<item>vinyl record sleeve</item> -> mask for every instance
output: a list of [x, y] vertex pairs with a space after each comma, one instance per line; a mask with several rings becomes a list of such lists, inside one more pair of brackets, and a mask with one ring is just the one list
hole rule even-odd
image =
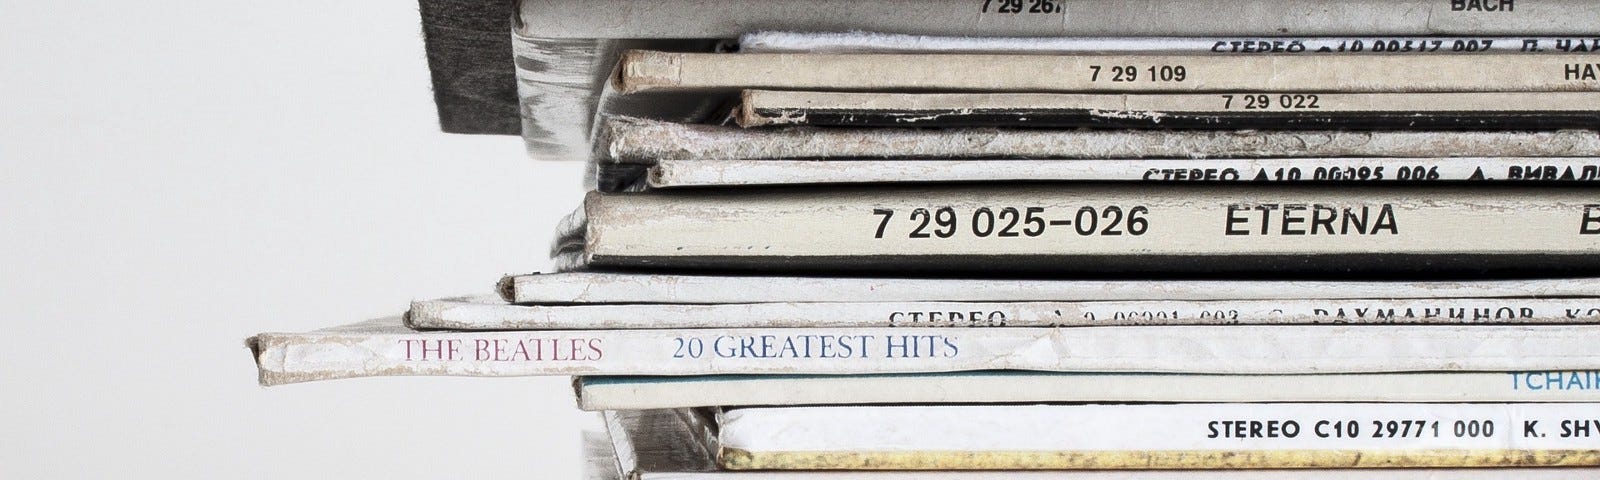
[[1403, 299], [1440, 298], [1555, 298], [1600, 297], [1600, 279], [1585, 277], [1529, 279], [1452, 279], [1435, 281], [1251, 280], [1097, 280], [863, 277], [818, 277], [775, 275], [706, 275], [586, 272], [568, 272], [505, 276], [498, 285], [501, 298], [515, 304], [738, 304], [780, 302], [1032, 302], [1073, 301], [1351, 299], [1374, 298]]
[[1125, 94], [921, 93], [828, 92], [745, 90], [736, 118], [741, 126], [802, 125], [928, 127], [1017, 126], [1044, 127], [1264, 129], [1428, 129], [1531, 130], [1590, 127], [1600, 123], [1600, 95], [1583, 92], [1292, 93], [1252, 91], [1174, 94], [1139, 93]]
[[931, 470], [1359, 468], [1600, 466], [1600, 421], [1592, 418], [1599, 404], [1419, 404], [1328, 403], [1222, 404], [1026, 405], [735, 408], [718, 415], [718, 464], [734, 470]]
[[1600, 157], [1600, 133], [1590, 130], [1530, 131], [1474, 131], [1208, 130], [977, 128], [834, 128], [796, 127], [777, 129], [747, 129], [724, 126], [673, 123], [623, 117], [605, 118], [599, 146], [602, 160], [648, 165], [661, 160], [836, 159], [1080, 159], [1426, 157]]
[[1535, 55], [1515, 54], [1359, 55], [1300, 56], [1124, 55], [941, 54], [686, 53], [633, 50], [622, 53], [613, 83], [623, 94], [656, 90], [719, 90], [762, 89], [785, 90], [976, 92], [1437, 92], [1552, 91], [1594, 92], [1600, 89], [1600, 62], [1590, 53]]
[[1511, 479], [1544, 480], [1573, 480], [1589, 478], [1597, 470], [1578, 468], [1425, 469], [1394, 469], [1357, 471], [1333, 469], [1307, 470], [1258, 470], [1078, 471], [734, 471], [717, 469], [714, 464], [714, 442], [703, 433], [707, 428], [700, 415], [690, 410], [605, 411], [609, 442], [585, 450], [591, 462], [605, 465], [591, 470], [593, 480], [841, 480], [858, 479], [881, 480], [1266, 480], [1319, 480], [1357, 477], [1376, 480]]
[[413, 302], [405, 317], [408, 327], [423, 329], [486, 330], [641, 329], [817, 327], [962, 327], [966, 328], [1197, 325], [1402, 324], [1600, 324], [1600, 297], [1553, 299], [1523, 298], [1488, 298], [1212, 300], [1208, 301], [1164, 300], [1068, 302], [772, 302], [729, 304], [617, 304], [527, 305], [509, 304], [498, 298], [458, 297]]
[[870, 31], [928, 35], [1004, 36], [1204, 36], [1227, 35], [1591, 35], [1600, 29], [1600, 7], [1584, 0], [1541, 0], [1452, 2], [1433, 0], [1365, 0], [1330, 2], [1315, 0], [1060, 0], [1023, 4], [962, 0], [888, 0], [865, 2], [846, 0], [781, 1], [699, 0], [658, 0], [645, 3], [628, 0], [519, 0], [517, 32], [527, 35], [566, 38], [734, 38], [753, 31], [781, 29], [826, 32]]
[[727, 375], [672, 377], [650, 376], [584, 376], [574, 381], [580, 407], [586, 410], [624, 410], [742, 405], [845, 405], [1130, 402], [1413, 402], [1417, 403], [1544, 402], [1600, 402], [1600, 370], [1581, 371], [1406, 373], [1290, 375], [1243, 375], [1064, 373], [1007, 371], [907, 374], [840, 375]]
[[1600, 210], [1592, 189], [1338, 186], [1206, 187], [1195, 186], [1081, 185], [1031, 183], [998, 185], [873, 186], [810, 190], [589, 194], [579, 238], [561, 237], [552, 253], [560, 268], [698, 269], [744, 271], [777, 268], [814, 273], [956, 272], [995, 276], [1029, 273], [1043, 275], [1254, 273], [1285, 275], [1317, 272], [1424, 275], [1483, 273], [1541, 274], [1586, 272], [1600, 267]]
[[1071, 372], [1126, 372], [1255, 374], [1368, 373], [1423, 371], [1502, 371], [1589, 370], [1600, 368], [1600, 354], [1592, 346], [1600, 326], [1384, 325], [1097, 327], [1069, 328], [818, 328], [516, 331], [414, 331], [394, 317], [307, 333], [263, 333], [248, 340], [263, 385], [376, 376], [452, 376], [809, 374], [912, 373], [1008, 369]]
[[1600, 182], [1600, 157], [1511, 157], [1407, 158], [1343, 157], [1335, 158], [1256, 158], [1009, 160], [913, 160], [853, 159], [813, 160], [660, 160], [649, 166], [629, 191], [716, 187], [765, 187], [867, 184], [1065, 182], [1220, 183], [1262, 184], [1281, 183], [1547, 183], [1551, 184]]

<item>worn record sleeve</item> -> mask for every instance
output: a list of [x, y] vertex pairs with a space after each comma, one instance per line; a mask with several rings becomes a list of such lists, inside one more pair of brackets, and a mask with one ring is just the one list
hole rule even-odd
[[718, 329], [494, 331], [417, 331], [404, 327], [399, 319], [385, 319], [318, 331], [259, 334], [249, 340], [263, 385], [376, 376], [688, 375], [723, 374], [828, 374], [907, 373], [1006, 369], [1075, 372], [1135, 372], [1251, 374], [1365, 373], [1427, 371], [1592, 370], [1600, 367], [1600, 353], [1594, 352], [1591, 339], [1600, 332], [1596, 326], [1405, 325], [1213, 326], [1038, 328], [754, 328]]
[[728, 409], [718, 416], [719, 465], [729, 469], [838, 470], [1178, 469], [1501, 467], [1571, 467], [1600, 465], [1600, 422], [1592, 418], [1596, 404], [1410, 404], [1406, 403], [1242, 404], [1198, 404], [1039, 405], [794, 407]]
[[622, 410], [739, 405], [818, 405], [1133, 402], [1434, 402], [1457, 403], [1506, 402], [1600, 402], [1600, 370], [1580, 371], [1546, 371], [1284, 375], [1214, 375], [1130, 373], [1067, 373], [1000, 371], [912, 374], [841, 375], [752, 375], [579, 377], [575, 383], [580, 408], [587, 410]]
[[1296, 36], [1292, 35], [1179, 37], [1100, 36], [1056, 37], [937, 36], [857, 31], [842, 32], [762, 31], [740, 35], [740, 53], [1029, 53], [1048, 54], [1081, 53], [1111, 54], [1142, 53], [1237, 55], [1320, 55], [1410, 53], [1524, 53], [1531, 54], [1600, 52], [1600, 36], [1415, 36], [1393, 35], [1343, 36]]
[[1340, 479], [1353, 477], [1380, 480], [1505, 479], [1552, 480], [1573, 480], [1586, 478], [1596, 470], [1575, 468], [1427, 469], [1420, 468], [1353, 471], [1338, 469], [1304, 470], [1265, 470], [1067, 471], [747, 471], [717, 469], [714, 464], [715, 436], [704, 434], [713, 422], [697, 420], [701, 415], [692, 410], [645, 410], [641, 411], [609, 411], [604, 413], [609, 433], [609, 442], [585, 449], [592, 463], [605, 463], [602, 467], [591, 470], [595, 480], [845, 480], [853, 479], [890, 480], [1290, 480]]
[[1274, 36], [1469, 35], [1591, 35], [1600, 30], [1600, 7], [1585, 0], [1450, 1], [1446, 0], [1327, 1], [1311, 0], [1061, 0], [1034, 3], [958, 0], [887, 0], [871, 2], [840, 0], [755, 2], [735, 0], [659, 0], [646, 3], [629, 0], [519, 0], [519, 31], [532, 35], [565, 38], [734, 38], [749, 32], [780, 29], [823, 32], [867, 31], [927, 35], [998, 36], [1191, 36], [1244, 35]]
[[1589, 183], [1600, 181], [1600, 157], [1428, 157], [1424, 158], [1340, 157], [1332, 158], [1244, 158], [1035, 160], [1031, 159], [933, 160], [836, 159], [828, 160], [660, 160], [649, 166], [626, 191], [712, 187], [777, 187], [799, 185], [949, 183], [993, 183], [1043, 181], [1078, 182], [1221, 183], [1439, 183], [1443, 182], [1538, 183]]
[[795, 159], [1024, 159], [1231, 158], [1417, 157], [1600, 157], [1600, 133], [1590, 130], [1528, 131], [1424, 131], [1390, 130], [1364, 131], [1324, 130], [1293, 131], [1269, 130], [1169, 130], [1002, 128], [834, 128], [794, 127], [768, 130], [678, 123], [621, 117], [605, 119], [601, 147], [604, 159], [614, 162], [650, 164], [660, 160]]
[[420, 12], [434, 99], [438, 112], [440, 128], [447, 133], [490, 134], [517, 134], [518, 128], [516, 82], [513, 63], [510, 35], [515, 9], [509, 2], [485, 0], [419, 0]]
[[1182, 301], [1167, 300], [1074, 302], [771, 302], [736, 304], [629, 304], [511, 305], [498, 298], [462, 297], [412, 302], [405, 319], [412, 328], [472, 330], [641, 329], [773, 327], [1063, 327], [1129, 325], [1221, 325], [1372, 324], [1560, 324], [1600, 323], [1600, 298], [1547, 299], [1543, 298], [1305, 299]]
[[615, 84], [624, 93], [658, 90], [724, 90], [750, 89], [871, 91], [1098, 92], [1309, 92], [1600, 91], [1600, 65], [1590, 53], [1536, 55], [1514, 54], [1361, 55], [1289, 56], [1139, 55], [938, 54], [680, 53], [637, 50], [622, 53]]
[[1522, 274], [1591, 271], [1600, 265], [1600, 210], [1591, 189], [1337, 186], [1281, 186], [1254, 188], [1175, 186], [1153, 189], [1130, 185], [1010, 184], [1006, 185], [884, 186], [810, 190], [667, 193], [591, 194], [586, 201], [581, 249], [557, 250], [558, 268], [601, 268], [788, 269], [811, 272], [958, 272], [996, 276], [1021, 274], [1244, 273], [1289, 274], [1315, 272], [1432, 275], [1446, 273], [1492, 272]]
[[783, 91], [751, 90], [743, 92], [737, 119], [742, 126], [793, 125], [904, 126], [1033, 126], [1038, 127], [1336, 129], [1533, 129], [1583, 128], [1600, 124], [1600, 95], [1580, 92], [1298, 93], [1240, 91], [1203, 94], [1048, 94], [958, 93], [926, 94]]
[[1452, 279], [1431, 281], [1247, 280], [1088, 280], [973, 278], [823, 277], [756, 275], [705, 275], [645, 273], [568, 272], [505, 276], [498, 284], [501, 299], [518, 304], [741, 304], [775, 302], [1045, 302], [1087, 301], [1353, 299], [1373, 298], [1404, 299], [1452, 298], [1567, 298], [1600, 297], [1600, 279], [1584, 277], [1529, 279]]

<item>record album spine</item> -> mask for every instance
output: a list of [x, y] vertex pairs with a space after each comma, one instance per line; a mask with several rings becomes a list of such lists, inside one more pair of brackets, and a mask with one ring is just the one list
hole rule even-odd
[[755, 54], [679, 53], [636, 50], [622, 53], [615, 86], [623, 93], [663, 90], [769, 89], [871, 91], [1103, 92], [1226, 92], [1230, 91], [1335, 92], [1565, 91], [1600, 91], [1600, 64], [1592, 54], [1524, 55], [1520, 54], [1265, 56], [1152, 55], [902, 54]]
[[1017, 37], [926, 36], [863, 32], [756, 32], [740, 36], [740, 53], [1015, 53], [1068, 54], [1072, 53], [1115, 54], [1309, 55], [1406, 53], [1413, 54], [1456, 53], [1520, 53], [1535, 54], [1600, 52], [1600, 37], [1586, 36], [1554, 37], [1523, 36], [1519, 37], [1379, 36], [1329, 37], [1281, 36], [1222, 37]]
[[1358, 299], [1367, 298], [1410, 299], [1453, 298], [1600, 297], [1600, 279], [1576, 277], [1560, 278], [1426, 281], [1252, 280], [1121, 280], [963, 279], [858, 277], [743, 276], [578, 272], [505, 276], [499, 284], [503, 300], [513, 303], [542, 304], [732, 304], [778, 302], [1033, 302], [1070, 301]]
[[1260, 374], [1442, 371], [1582, 370], [1600, 367], [1589, 339], [1600, 333], [1594, 326], [1247, 326], [1038, 328], [746, 329], [429, 332], [379, 331], [331, 331], [259, 335], [251, 340], [263, 385], [372, 376], [680, 375], [810, 373], [821, 374], [898, 373], [1006, 369], [1081, 372], [1254, 373]]
[[511, 330], [830, 327], [1047, 327], [1165, 325], [1408, 324], [1565, 324], [1600, 323], [1600, 298], [1547, 299], [1527, 298], [1469, 299], [1463, 298], [1408, 299], [1068, 302], [907, 302], [785, 302], [715, 305], [614, 305], [552, 306], [493, 304], [444, 300], [414, 302], [407, 316], [408, 325], [418, 328], [475, 330]]
[[989, 128], [832, 128], [798, 127], [768, 130], [662, 122], [633, 118], [612, 118], [603, 123], [607, 132], [604, 150], [607, 161], [648, 164], [660, 160], [787, 159], [879, 158], [884, 159], [997, 159], [1014, 158], [1055, 159], [1192, 158], [1435, 157], [1600, 157], [1600, 134], [1590, 130], [1532, 131], [1427, 131], [1381, 130], [1373, 131], [1309, 130], [1303, 131], [1173, 130], [1157, 129], [1125, 130]]
[[736, 119], [742, 127], [778, 125], [914, 126], [1151, 127], [1178, 128], [1349, 129], [1535, 129], [1584, 128], [1600, 123], [1600, 100], [1595, 95], [1575, 92], [1415, 93], [1325, 93], [1227, 92], [1208, 94], [918, 94], [756, 91], [744, 91]]
[[1587, 183], [1600, 181], [1600, 157], [1392, 158], [1284, 158], [1262, 159], [1214, 158], [1199, 159], [1047, 160], [661, 160], [648, 169], [649, 188], [660, 189], [696, 187], [926, 183], [1043, 181], [1186, 183], [1395, 183], [1487, 182], [1498, 183]]
[[1106, 374], [1058, 374], [1031, 372], [990, 372], [845, 376], [785, 375], [773, 376], [705, 376], [682, 378], [644, 377], [579, 377], [575, 383], [580, 407], [585, 410], [619, 410], [737, 405], [838, 405], [1135, 402], [1405, 402], [1433, 403], [1534, 402], [1600, 402], [1600, 370], [1580, 371], [1483, 372], [1286, 375]]
[[569, 38], [734, 38], [752, 31], [779, 29], [824, 32], [864, 31], [924, 35], [998, 36], [1183, 36], [1492, 35], [1591, 35], [1600, 30], [1600, 7], [1584, 0], [1401, 0], [1373, 1], [1263, 0], [1030, 0], [1024, 2], [995, 0], [822, 0], [802, 2], [753, 2], [730, 0], [659, 0], [646, 3], [627, 0], [520, 0], [518, 31], [526, 35]]
[[1383, 269], [1494, 270], [1517, 268], [1596, 268], [1595, 253], [1600, 253], [1600, 207], [1590, 190], [1569, 188], [1516, 189], [1328, 187], [1229, 188], [1168, 186], [1157, 190], [1108, 186], [1027, 185], [999, 187], [862, 188], [761, 195], [760, 199], [727, 195], [594, 195], [586, 254], [591, 265], [650, 267], [741, 268], [777, 265], [815, 269], [908, 268], [1027, 271], [1295, 271]]
[[728, 469], [880, 469], [903, 470], [1328, 468], [1567, 467], [1600, 465], [1600, 421], [1593, 418], [1596, 404], [1244, 404], [1088, 405], [1020, 407], [818, 407], [731, 409], [721, 416], [719, 464]]

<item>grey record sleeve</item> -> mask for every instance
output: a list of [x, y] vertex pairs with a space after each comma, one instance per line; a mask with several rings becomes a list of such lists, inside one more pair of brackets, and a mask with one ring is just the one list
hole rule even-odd
[[518, 108], [510, 31], [514, 17], [512, 0], [418, 0], [432, 87], [441, 130], [448, 133], [517, 135], [521, 130]]

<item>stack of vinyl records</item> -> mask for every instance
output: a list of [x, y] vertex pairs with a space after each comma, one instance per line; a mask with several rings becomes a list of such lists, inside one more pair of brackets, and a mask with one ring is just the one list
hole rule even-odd
[[524, 136], [534, 157], [589, 161], [592, 191], [554, 233], [553, 272], [503, 277], [493, 294], [414, 302], [404, 316], [311, 332], [262, 334], [250, 340], [264, 385], [386, 375], [573, 375], [580, 409], [604, 412], [609, 435], [592, 449], [596, 479], [738, 478], [1047, 479], [1594, 478], [1600, 465], [1600, 115], [1600, 4], [1577, 0], [1207, 0], [661, 1], [520, 1], [515, 37]]

